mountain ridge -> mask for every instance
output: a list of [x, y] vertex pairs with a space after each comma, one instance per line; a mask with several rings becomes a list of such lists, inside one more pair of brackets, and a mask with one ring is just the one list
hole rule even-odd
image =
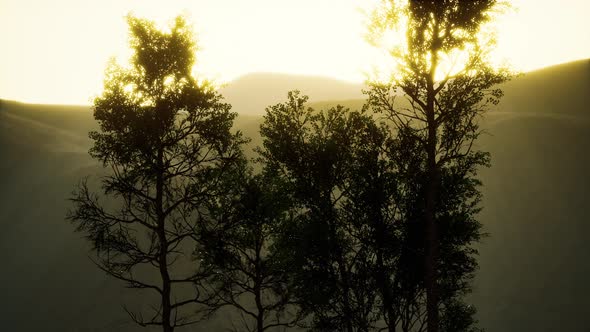
[[[366, 86], [362, 83], [347, 81], [325, 76], [313, 75], [305, 75], [269, 72], [251, 72], [240, 76], [222, 85], [219, 90], [227, 102], [232, 104], [234, 110], [240, 114], [255, 115], [263, 115], [266, 107], [282, 101], [286, 99], [286, 93], [291, 90], [299, 90], [310, 97], [310, 102], [316, 103], [335, 102], [342, 100], [357, 101], [365, 98], [361, 90]], [[550, 88], [562, 90], [570, 86], [565, 83], [574, 75], [573, 81], [587, 83], [579, 85], [574, 88], [575, 93], [585, 96], [590, 99], [590, 94], [585, 92], [590, 91], [590, 58], [561, 63], [533, 70], [522, 74], [505, 84], [502, 88], [510, 90], [539, 79], [551, 77], [551, 83], [546, 85], [545, 89], [538, 93], [545, 93]], [[48, 109], [53, 108], [62, 110], [80, 110], [91, 105], [82, 105], [29, 103], [0, 98], [0, 110], [3, 103], [12, 104], [18, 103]], [[581, 80], [585, 74], [588, 80]]]

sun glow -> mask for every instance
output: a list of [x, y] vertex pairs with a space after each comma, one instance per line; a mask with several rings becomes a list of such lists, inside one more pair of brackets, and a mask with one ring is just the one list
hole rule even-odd
[[[334, 0], [169, 0], [165, 2], [157, 0], [115, 0], [93, 1], [65, 0], [46, 1], [38, 0], [0, 0], [0, 30], [3, 48], [0, 54], [0, 98], [43, 103], [68, 103], [86, 104], [102, 90], [102, 82], [109, 58], [114, 56], [120, 61], [125, 61], [130, 54], [125, 16], [129, 13], [154, 20], [163, 26], [179, 14], [185, 14], [194, 25], [198, 45], [197, 73], [222, 84], [250, 72], [276, 72], [334, 77], [343, 80], [361, 82], [377, 67], [384, 65], [383, 55], [364, 41], [366, 27], [362, 9], [368, 9], [376, 1]], [[590, 57], [589, 23], [586, 18], [590, 3], [585, 0], [565, 0], [558, 3], [547, 0], [513, 0], [513, 6], [517, 9], [501, 16], [496, 23], [498, 30], [498, 44], [493, 53], [493, 60], [498, 63], [507, 62], [516, 69], [525, 71], [571, 60]]]

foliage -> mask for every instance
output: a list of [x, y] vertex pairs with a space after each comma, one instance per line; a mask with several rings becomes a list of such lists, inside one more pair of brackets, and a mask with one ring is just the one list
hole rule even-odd
[[301, 318], [310, 317], [300, 323], [313, 329], [327, 331], [351, 331], [355, 328], [369, 329], [377, 319], [373, 311], [375, 292], [370, 282], [367, 255], [371, 254], [362, 239], [354, 236], [362, 233], [362, 225], [354, 224], [345, 211], [351, 177], [355, 176], [352, 165], [355, 151], [363, 146], [363, 134], [369, 136], [370, 118], [358, 112], [351, 112], [339, 106], [321, 113], [309, 108], [305, 108], [306, 96], [302, 96], [296, 91], [289, 93], [287, 102], [269, 107], [261, 128], [264, 149], [260, 149], [261, 157], [267, 167], [281, 176], [290, 188], [294, 202], [292, 209], [293, 218], [285, 221], [280, 231], [278, 255], [290, 277], [290, 288], [295, 302], [299, 305]]

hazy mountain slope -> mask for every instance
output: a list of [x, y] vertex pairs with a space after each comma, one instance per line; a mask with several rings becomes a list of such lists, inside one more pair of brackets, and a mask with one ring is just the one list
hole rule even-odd
[[[590, 286], [586, 281], [590, 271], [590, 262], [586, 257], [590, 250], [590, 219], [585, 209], [590, 205], [590, 176], [587, 171], [590, 160], [590, 127], [588, 94], [590, 83], [590, 61], [586, 60], [533, 72], [516, 79], [506, 85], [506, 97], [498, 109], [484, 118], [484, 125], [490, 134], [482, 137], [479, 145], [493, 154], [493, 167], [482, 171], [485, 198], [481, 219], [490, 235], [480, 246], [481, 265], [472, 299], [478, 308], [481, 325], [489, 331], [586, 331], [590, 323], [590, 307], [585, 299], [590, 295]], [[90, 147], [87, 132], [96, 127], [88, 107], [66, 107], [22, 104], [4, 101], [0, 106], [0, 258], [3, 263], [0, 283], [4, 286], [3, 303], [0, 307], [0, 319], [7, 330], [81, 331], [132, 331], [119, 304], [138, 301], [134, 291], [125, 291], [119, 283], [109, 279], [89, 261], [86, 243], [63, 218], [70, 205], [66, 199], [79, 179], [90, 174], [100, 174], [101, 168], [84, 152]], [[240, 115], [235, 127], [254, 139], [248, 149], [260, 142], [258, 127], [262, 117]], [[286, 90], [297, 88], [297, 81], [294, 86], [276, 90], [276, 96], [265, 98], [261, 89], [255, 102], [265, 106], [286, 100]], [[342, 101], [347, 107], [356, 108], [363, 103], [358, 96], [324, 98]], [[315, 107], [326, 107], [337, 102], [316, 102]], [[274, 86], [270, 80], [265, 86]]]
[[590, 59], [557, 65], [525, 74], [509, 82], [504, 85], [505, 96], [502, 102], [501, 111], [510, 112], [531, 112], [535, 114], [544, 113], [557, 113], [565, 115], [590, 117]]
[[60, 108], [56, 106], [28, 105], [3, 101], [0, 111], [0, 224], [0, 259], [3, 263], [0, 282], [3, 286], [3, 301], [0, 317], [4, 330], [19, 331], [125, 331], [129, 329], [127, 319], [120, 309], [121, 299], [116, 298], [125, 292], [118, 283], [108, 278], [96, 268], [88, 258], [88, 245], [63, 218], [69, 206], [67, 197], [81, 177], [98, 171], [97, 164], [86, 155], [90, 141], [86, 138], [88, 129], [95, 127], [87, 107]]
[[[563, 116], [573, 116], [590, 117], [590, 59], [586, 59], [558, 65], [519, 75], [501, 86], [505, 93], [500, 106], [490, 114], [500, 113], [514, 116], [527, 114], [538, 116], [555, 114], [557, 113]], [[364, 102], [364, 96], [358, 99], [348, 97], [339, 99], [323, 99], [319, 102], [314, 102], [312, 107], [323, 108], [332, 107], [339, 104], [352, 109], [360, 109]], [[283, 102], [286, 98], [286, 93], [284, 93]]]
[[243, 76], [225, 86], [221, 91], [228, 102], [232, 104], [235, 111], [241, 114], [256, 115], [263, 115], [266, 107], [284, 101], [286, 98], [287, 91], [299, 89], [303, 94], [310, 96], [310, 101], [337, 100], [362, 98], [362, 85], [344, 82], [329, 78], [267, 73], [256, 73]]
[[[97, 125], [88, 106], [70, 107], [25, 104], [3, 100], [0, 104], [0, 228], [0, 259], [2, 266], [1, 280], [3, 302], [0, 306], [0, 319], [2, 330], [19, 331], [147, 331], [130, 322], [120, 305], [126, 304], [135, 309], [145, 299], [135, 291], [125, 289], [121, 283], [108, 277], [92, 263], [88, 244], [79, 233], [74, 233], [74, 227], [63, 219], [71, 204], [66, 200], [79, 180], [89, 175], [96, 179], [103, 173], [102, 167], [87, 155], [91, 142], [87, 137], [88, 131], [97, 129]], [[260, 117], [240, 116], [236, 123], [247, 132], [256, 133]], [[206, 325], [215, 330], [220, 321], [215, 321], [201, 327], [206, 331]]]
[[497, 122], [487, 128], [494, 135], [482, 137], [481, 146], [492, 153], [492, 167], [481, 172], [484, 183], [484, 209], [480, 219], [489, 235], [480, 246], [480, 259], [481, 269], [477, 275], [473, 300], [477, 307], [482, 325], [489, 331], [585, 331], [590, 324], [590, 308], [585, 301], [590, 292], [590, 286], [586, 281], [590, 271], [590, 262], [587, 258], [590, 248], [590, 222], [587, 209], [590, 204], [590, 176], [587, 171], [590, 160], [590, 121], [575, 118], [539, 116], [520, 116]]

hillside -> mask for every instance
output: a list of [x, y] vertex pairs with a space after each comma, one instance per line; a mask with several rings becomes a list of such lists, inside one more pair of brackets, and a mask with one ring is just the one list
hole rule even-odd
[[490, 331], [585, 331], [590, 324], [590, 309], [583, 300], [590, 294], [590, 287], [585, 280], [590, 273], [590, 263], [586, 257], [590, 247], [587, 237], [590, 232], [587, 209], [590, 204], [590, 176], [586, 170], [590, 161], [590, 71], [590, 59], [556, 66], [526, 74], [506, 84], [504, 88], [505, 96], [498, 108], [485, 117], [483, 124], [488, 133], [481, 138], [480, 146], [492, 153], [492, 167], [481, 172], [484, 183], [484, 208], [481, 217], [485, 230], [491, 234], [480, 246], [481, 268], [478, 274], [473, 299], [478, 308], [482, 325]]
[[[482, 136], [479, 146], [492, 153], [492, 168], [482, 170], [484, 198], [481, 220], [490, 236], [480, 245], [480, 268], [471, 300], [478, 307], [481, 326], [490, 332], [521, 331], [586, 331], [590, 323], [590, 307], [585, 299], [590, 295], [590, 286], [586, 281], [590, 271], [590, 262], [586, 256], [590, 249], [590, 223], [585, 209], [590, 205], [590, 176], [587, 170], [590, 162], [590, 59], [544, 69], [518, 77], [504, 86], [505, 97], [499, 107], [483, 119], [483, 124], [489, 134]], [[0, 316], [5, 330], [84, 331], [133, 331], [120, 307], [121, 303], [135, 302], [134, 292], [123, 289], [119, 283], [109, 279], [89, 262], [87, 244], [63, 218], [70, 204], [67, 199], [75, 183], [84, 176], [100, 174], [102, 168], [86, 155], [90, 144], [86, 132], [97, 127], [88, 107], [33, 105], [3, 101], [0, 105], [0, 257], [3, 263], [0, 283], [4, 285]], [[304, 85], [303, 81], [291, 80], [284, 76], [280, 84], [266, 74], [244, 78], [232, 87], [239, 90], [224, 90], [228, 100], [233, 99], [234, 109], [240, 113], [235, 126], [254, 139], [250, 147], [260, 141], [257, 128], [262, 119], [255, 110], [286, 99], [286, 91]], [[306, 79], [312, 95], [316, 90], [315, 106], [321, 108], [340, 103], [355, 109], [362, 104], [360, 89], [348, 95], [343, 92], [352, 86], [331, 89], [329, 81]], [[334, 95], [319, 92], [341, 91]]]
[[506, 112], [516, 112], [520, 113], [531, 112], [535, 114], [544, 113], [559, 113], [560, 115], [590, 117], [589, 107], [590, 103], [590, 61], [589, 59], [554, 66], [525, 74], [505, 84], [504, 88], [505, 94], [500, 111]]

